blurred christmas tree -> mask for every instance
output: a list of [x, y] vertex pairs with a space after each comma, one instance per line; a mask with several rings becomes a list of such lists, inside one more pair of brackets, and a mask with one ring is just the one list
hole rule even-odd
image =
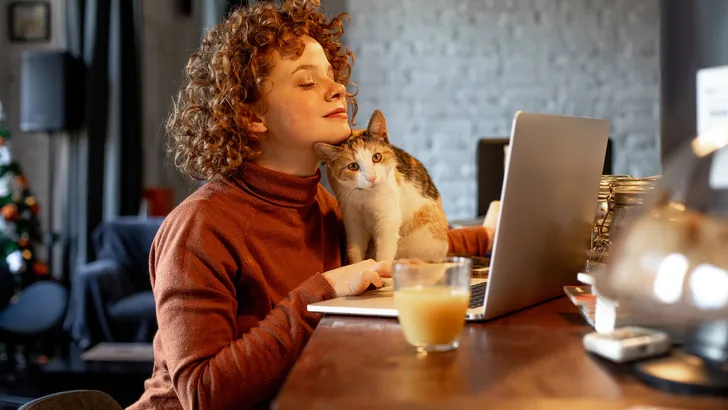
[[31, 193], [26, 179], [23, 175], [17, 162], [13, 160], [10, 138], [10, 133], [4, 125], [4, 111], [0, 101], [0, 264], [4, 261], [10, 271], [14, 275], [17, 291], [39, 280], [50, 279], [50, 275], [46, 266], [38, 257], [35, 250], [35, 244], [42, 240], [38, 219], [39, 207], [35, 198]]

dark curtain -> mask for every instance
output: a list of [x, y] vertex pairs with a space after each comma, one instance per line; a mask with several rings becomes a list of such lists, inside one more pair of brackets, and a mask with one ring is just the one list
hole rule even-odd
[[[64, 272], [72, 272], [81, 264], [93, 259], [93, 250], [89, 239], [93, 230], [106, 218], [137, 213], [142, 195], [142, 179], [143, 175], [141, 117], [141, 75], [139, 49], [140, 0], [67, 0], [67, 33], [69, 51], [86, 64], [86, 128], [70, 135], [69, 150], [68, 201], [64, 206]], [[109, 172], [116, 173], [119, 186], [105, 190]], [[118, 138], [118, 152], [107, 153], [106, 148], [110, 138]], [[103, 212], [109, 202], [113, 202], [118, 216]], [[125, 164], [114, 170], [106, 170], [107, 163]], [[109, 80], [111, 76], [119, 89], [114, 93]], [[119, 130], [110, 129], [110, 124], [118, 124]], [[112, 34], [112, 27], [117, 27], [118, 31]], [[115, 18], [118, 24], [111, 24]], [[114, 122], [110, 116], [116, 116]]]
[[[95, 259], [93, 243], [90, 239], [94, 230], [104, 221], [124, 215], [137, 213], [142, 195], [141, 73], [139, 51], [140, 0], [67, 0], [67, 31], [69, 51], [86, 64], [86, 128], [69, 135], [68, 201], [63, 208], [64, 269], [72, 274], [66, 279], [73, 290], [77, 288], [73, 275], [81, 271], [84, 264]], [[69, 333], [73, 328], [86, 326], [87, 314], [73, 292], [64, 326]]]
[[110, 9], [110, 0], [68, 0], [67, 11], [67, 34], [69, 51], [86, 64], [86, 129], [69, 134], [69, 148], [68, 203], [64, 204], [64, 222], [63, 236], [64, 240], [65, 272], [74, 272], [79, 264], [85, 263], [92, 252], [89, 238], [93, 229], [103, 220], [103, 172], [98, 172], [104, 169], [105, 143], [107, 130], [109, 87], [108, 81]]
[[140, 0], [120, 0], [120, 35], [121, 57], [120, 61], [121, 107], [121, 129], [120, 176], [119, 215], [137, 215], [143, 194], [143, 157], [141, 76], [140, 39], [141, 5]]

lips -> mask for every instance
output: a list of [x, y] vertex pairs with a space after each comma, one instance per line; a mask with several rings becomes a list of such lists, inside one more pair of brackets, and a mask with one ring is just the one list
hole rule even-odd
[[336, 117], [342, 117], [346, 116], [346, 109], [342, 108], [337, 108], [332, 111], [324, 116], [325, 118]]

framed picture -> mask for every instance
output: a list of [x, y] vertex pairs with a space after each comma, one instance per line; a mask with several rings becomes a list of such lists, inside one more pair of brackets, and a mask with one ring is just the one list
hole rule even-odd
[[41, 42], [50, 40], [51, 34], [51, 9], [48, 1], [17, 1], [8, 4], [8, 16], [9, 38], [11, 42]]

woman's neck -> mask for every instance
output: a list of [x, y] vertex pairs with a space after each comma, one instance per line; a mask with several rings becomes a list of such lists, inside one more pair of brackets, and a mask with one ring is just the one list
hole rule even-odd
[[253, 162], [263, 167], [279, 172], [291, 175], [300, 176], [304, 177], [314, 175], [318, 169], [319, 161], [318, 157], [312, 149], [310, 153], [300, 151], [296, 154], [283, 152], [280, 150], [264, 150]]

